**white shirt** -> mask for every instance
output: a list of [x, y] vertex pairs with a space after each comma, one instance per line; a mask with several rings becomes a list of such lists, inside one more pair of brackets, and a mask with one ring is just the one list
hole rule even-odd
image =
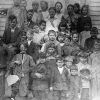
[[85, 79], [82, 79], [82, 88], [90, 88], [90, 81]]
[[[57, 32], [58, 30], [58, 26], [60, 22], [61, 21], [56, 18], [53, 19], [55, 20], [48, 19], [46, 23], [46, 32], [48, 35], [49, 30], [53, 30]], [[52, 24], [53, 22], [53, 26]]]
[[61, 75], [63, 73], [64, 67], [60, 67], [62, 68], [58, 67], [58, 69]]
[[28, 44], [28, 47], [32, 41], [33, 40], [27, 40]]

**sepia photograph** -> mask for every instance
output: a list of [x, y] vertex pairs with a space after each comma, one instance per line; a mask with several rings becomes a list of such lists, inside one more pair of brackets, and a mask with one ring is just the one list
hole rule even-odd
[[100, 0], [0, 0], [0, 100], [100, 100]]

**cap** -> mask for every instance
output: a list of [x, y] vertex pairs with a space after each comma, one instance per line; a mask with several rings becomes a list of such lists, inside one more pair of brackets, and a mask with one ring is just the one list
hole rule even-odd
[[68, 56], [64, 58], [66, 59], [64, 60], [71, 62], [73, 62], [74, 58], [74, 56]]
[[86, 74], [90, 75], [90, 70], [86, 68], [85, 68], [81, 70], [80, 71], [81, 74], [87, 73]]
[[80, 57], [87, 58], [89, 55], [89, 53], [83, 52], [79, 52], [78, 55]]
[[72, 65], [70, 68], [70, 70], [78, 70], [78, 67], [76, 65]]

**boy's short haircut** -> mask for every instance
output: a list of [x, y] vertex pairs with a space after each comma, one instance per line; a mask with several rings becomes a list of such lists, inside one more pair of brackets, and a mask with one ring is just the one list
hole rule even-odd
[[48, 35], [49, 36], [52, 32], [56, 37], [56, 32], [54, 30], [49, 30]]
[[59, 32], [57, 36], [57, 40], [56, 38], [57, 41], [59, 37], [63, 37], [63, 40], [65, 40], [65, 35]]
[[48, 9], [48, 2], [46, 1], [42, 1], [44, 0], [40, 1], [40, 3], [44, 2], [46, 5], [46, 9]]
[[37, 1], [33, 1], [32, 3], [32, 7], [35, 3], [35, 5], [39, 6], [39, 3]]
[[56, 11], [55, 7], [50, 7], [49, 10], [49, 12], [52, 8], [56, 13]]
[[61, 5], [61, 10], [63, 7], [62, 3], [58, 1], [58, 2], [55, 3], [55, 8], [58, 3]]
[[89, 10], [89, 5], [83, 5], [81, 9], [81, 14], [83, 10], [83, 8], [85, 8], [86, 6], [88, 12]]
[[61, 61], [63, 61], [64, 63], [64, 61], [63, 57], [60, 57], [60, 56], [56, 58], [56, 62]]
[[60, 27], [65, 27], [65, 29], [67, 29], [67, 25], [66, 22], [62, 21], [62, 23], [61, 21], [58, 27], [58, 30], [61, 31]]
[[67, 10], [69, 6], [70, 7], [71, 6], [74, 10], [74, 6], [71, 4], [70, 4], [67, 6]]
[[67, 56], [66, 58], [65, 56], [65, 61], [72, 62], [73, 62], [75, 58], [72, 56]]
[[[98, 28], [96, 27], [92, 27], [91, 30], [90, 34], [97, 31], [98, 32]], [[97, 34], [98, 34], [99, 33], [97, 33]]]
[[78, 68], [75, 64], [70, 67], [70, 71], [73, 70], [77, 70], [78, 72]]
[[46, 23], [46, 21], [42, 20], [41, 20], [39, 24], [40, 25], [43, 23], [47, 24]]
[[13, 21], [15, 18], [17, 23], [17, 17], [14, 15], [10, 15], [8, 18], [9, 21]]

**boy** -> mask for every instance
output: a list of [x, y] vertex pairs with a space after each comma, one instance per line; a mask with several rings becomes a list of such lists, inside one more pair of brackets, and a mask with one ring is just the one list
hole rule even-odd
[[38, 45], [37, 44], [33, 42], [33, 35], [32, 30], [28, 30], [26, 35], [27, 37], [27, 39], [25, 43], [27, 48], [26, 53], [30, 55], [31, 57], [32, 55], [32, 57], [35, 62], [35, 64], [38, 58], [39, 58], [38, 53], [39, 55]]
[[47, 21], [49, 17], [48, 6], [48, 2], [47, 2], [43, 0], [43, 1], [40, 2], [41, 11], [40, 12], [42, 18], [43, 16], [43, 20]]
[[70, 69], [73, 64], [74, 58], [73, 56], [69, 56], [65, 57], [64, 61], [65, 59], [65, 65], [69, 72], [70, 72]]
[[26, 48], [24, 44], [21, 44], [20, 47], [20, 53], [14, 56], [14, 57], [10, 65], [10, 70], [13, 70], [12, 74], [15, 75], [17, 75], [19, 77], [19, 81], [16, 82], [18, 83], [13, 84], [12, 87], [12, 93], [11, 98], [15, 99], [15, 98], [19, 91], [19, 95], [23, 97], [27, 97], [28, 91], [29, 76], [29, 74], [30, 70], [34, 68], [35, 64], [32, 58], [32, 57], [27, 54], [26, 53]]
[[55, 17], [56, 11], [54, 7], [50, 7], [49, 9], [49, 13], [50, 17], [47, 21], [46, 24], [46, 31], [48, 34], [49, 30], [59, 31], [58, 30], [58, 26], [60, 22], [60, 20], [56, 18]]
[[92, 27], [91, 31], [90, 32], [91, 37], [87, 38], [85, 41], [84, 48], [87, 50], [92, 51], [94, 46], [95, 40], [97, 40], [98, 31], [97, 27]]
[[81, 46], [84, 48], [85, 41], [86, 39], [91, 37], [90, 32], [91, 28], [90, 30], [90, 23], [86, 23], [84, 26], [84, 30], [81, 32], [79, 38], [80, 36], [79, 40], [80, 39], [79, 41]]
[[91, 100], [91, 93], [90, 95], [91, 91], [90, 88], [91, 90], [91, 80], [92, 76], [91, 78], [91, 73], [90, 69], [86, 68], [82, 68], [84, 69], [80, 70], [80, 75], [82, 84], [81, 91], [81, 100]]
[[56, 63], [56, 67], [52, 69], [51, 78], [51, 83], [50, 81], [51, 85], [50, 83], [50, 89], [53, 93], [53, 99], [51, 100], [67, 100], [68, 96], [67, 98], [68, 94], [69, 86], [69, 74], [68, 70], [64, 67], [64, 62], [62, 58], [57, 58]]
[[27, 17], [25, 25], [27, 26], [24, 26], [24, 29], [27, 30], [25, 28], [30, 29], [28, 28], [33, 29], [34, 25], [34, 21], [33, 23], [32, 19], [33, 14], [32, 10], [28, 10], [27, 13]]
[[17, 26], [17, 20], [16, 16], [12, 15], [10, 17], [9, 15], [9, 19], [8, 17], [10, 23], [9, 27], [5, 29], [3, 36], [3, 44], [4, 42], [3, 46], [8, 54], [8, 61], [10, 61], [18, 49], [19, 48], [17, 48], [20, 41], [20, 35], [22, 34], [21, 31]]
[[33, 80], [32, 83], [32, 89], [33, 97], [34, 97], [39, 100], [47, 100], [48, 96], [49, 85], [50, 75], [50, 71], [47, 66], [46, 61], [45, 57], [46, 59], [46, 57], [44, 53], [40, 53], [39, 60], [37, 61], [37, 65], [35, 69], [36, 70], [33, 70], [31, 75]]
[[75, 65], [78, 67], [78, 68], [79, 73], [81, 69], [86, 68], [90, 69], [91, 67], [90, 63], [89, 65], [88, 62], [88, 58], [89, 54], [83, 51], [78, 54], [79, 62], [79, 63]]
[[57, 52], [60, 57], [61, 55], [61, 47], [59, 43], [56, 39], [56, 32], [54, 30], [50, 30], [48, 33], [49, 41], [44, 44], [41, 49], [41, 53], [42, 52], [46, 53], [47, 48], [49, 44], [53, 43], [57, 48]]
[[76, 65], [72, 65], [70, 69], [70, 100], [79, 100], [79, 96], [81, 88], [81, 79], [78, 74], [78, 69]]

